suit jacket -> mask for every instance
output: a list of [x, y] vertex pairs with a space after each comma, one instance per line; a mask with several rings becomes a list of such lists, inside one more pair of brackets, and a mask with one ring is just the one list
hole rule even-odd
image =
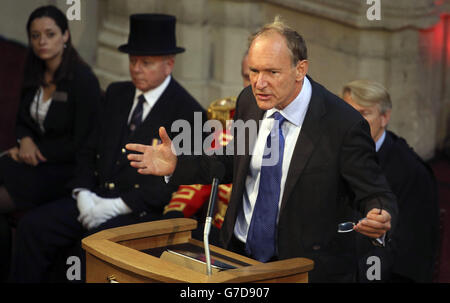
[[380, 164], [393, 191], [397, 198], [399, 211], [398, 223], [396, 228], [396, 232], [392, 234], [392, 239], [394, 251], [394, 261], [392, 273], [419, 282], [432, 282], [434, 266], [437, 251], [438, 239], [439, 211], [437, 193], [437, 184], [432, 170], [408, 145], [406, 140], [387, 130], [385, 140], [377, 154]]
[[[342, 100], [309, 78], [312, 86], [312, 97], [292, 157], [279, 213], [278, 232], [278, 258], [305, 257], [314, 260], [314, 269], [310, 274], [310, 281], [353, 281], [356, 270], [355, 245], [354, 233], [337, 234], [337, 223], [353, 220], [352, 209], [356, 209], [365, 215], [370, 209], [381, 206], [389, 212], [395, 221], [397, 211], [395, 199], [377, 163], [373, 141], [370, 136], [370, 127], [361, 115]], [[229, 205], [221, 231], [222, 242], [225, 248], [229, 246], [238, 213], [242, 209], [243, 195], [251, 157], [248, 146], [245, 155], [230, 156], [202, 157], [196, 159], [180, 158], [172, 178], [173, 182], [180, 184], [202, 183], [197, 181], [209, 182], [204, 176], [209, 176], [207, 169], [215, 161], [221, 161], [227, 169], [223, 183], [234, 182]], [[264, 113], [257, 105], [250, 87], [246, 87], [238, 97], [235, 116], [235, 120], [262, 120]], [[252, 143], [257, 138], [247, 138], [246, 142]]]
[[151, 144], [154, 139], [159, 139], [159, 129], [161, 125], [165, 127], [170, 137], [176, 135], [170, 131], [173, 122], [180, 119], [187, 120], [192, 126], [194, 119], [194, 112], [201, 112], [205, 120], [205, 112], [201, 106], [177, 81], [172, 78], [168, 86], [157, 101], [143, 122], [129, 136], [128, 125], [128, 118], [133, 102], [135, 94], [135, 86], [130, 82], [120, 82], [111, 84], [107, 89], [97, 128], [78, 158], [76, 177], [70, 184], [70, 188], [87, 188], [104, 197], [116, 197], [120, 196], [135, 214], [142, 216], [149, 213], [161, 214], [164, 206], [169, 202], [172, 191], [176, 190], [165, 183], [164, 178], [151, 175], [140, 175], [136, 169], [130, 166], [125, 147], [127, 143]]
[[73, 79], [67, 79], [58, 84], [44, 122], [45, 133], [42, 132], [38, 124], [31, 118], [30, 111], [30, 107], [38, 88], [34, 88], [24, 89], [18, 113], [16, 127], [16, 133], [18, 140], [28, 135], [34, 140], [41, 152], [47, 159], [49, 163], [58, 162], [75, 162], [75, 152], [79, 149], [93, 127], [93, 119], [100, 103], [101, 94], [98, 80], [87, 65], [82, 64], [78, 64], [74, 66], [74, 72]]

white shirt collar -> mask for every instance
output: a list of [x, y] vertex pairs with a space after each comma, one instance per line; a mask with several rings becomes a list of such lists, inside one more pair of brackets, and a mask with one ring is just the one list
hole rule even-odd
[[287, 107], [282, 110], [279, 110], [275, 108], [269, 109], [266, 113], [266, 117], [270, 117], [278, 110], [288, 121], [297, 126], [300, 127], [303, 123], [309, 103], [311, 99], [312, 91], [312, 87], [310, 82], [307, 77], [304, 77], [303, 85], [301, 91], [297, 96]]
[[382, 145], [385, 139], [386, 133], [386, 131], [383, 131], [382, 135], [380, 137], [376, 142], [375, 146], [376, 148], [376, 152], [378, 152]]
[[169, 84], [171, 79], [171, 75], [168, 75], [162, 83], [157, 87], [146, 92], [145, 93], [140, 90], [136, 88], [135, 99], [136, 100], [142, 93], [146, 99], [146, 103], [150, 106], [151, 109], [156, 102], [165, 90]]

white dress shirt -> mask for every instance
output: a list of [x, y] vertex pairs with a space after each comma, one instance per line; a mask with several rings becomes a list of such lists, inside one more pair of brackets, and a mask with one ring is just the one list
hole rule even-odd
[[287, 120], [282, 125], [282, 130], [285, 140], [285, 146], [283, 156], [282, 173], [279, 202], [280, 207], [284, 191], [285, 183], [294, 149], [304, 120], [312, 94], [312, 89], [310, 81], [305, 76], [302, 88], [298, 96], [283, 110], [279, 110], [274, 108], [267, 111], [263, 118], [254, 147], [250, 164], [249, 173], [246, 179], [244, 195], [243, 196], [243, 208], [239, 211], [234, 229], [234, 233], [237, 238], [245, 243], [246, 241], [248, 230], [259, 190], [261, 164], [266, 142], [274, 123], [274, 119], [270, 117], [278, 110]]

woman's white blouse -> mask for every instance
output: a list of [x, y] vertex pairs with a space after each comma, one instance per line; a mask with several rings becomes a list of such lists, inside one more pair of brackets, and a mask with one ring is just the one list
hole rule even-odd
[[43, 125], [44, 122], [48, 111], [52, 101], [52, 98], [47, 99], [49, 100], [44, 101], [43, 98], [43, 89], [41, 86], [36, 93], [30, 107], [30, 112], [32, 119], [36, 121], [43, 133], [44, 131], [45, 133], [45, 129]]

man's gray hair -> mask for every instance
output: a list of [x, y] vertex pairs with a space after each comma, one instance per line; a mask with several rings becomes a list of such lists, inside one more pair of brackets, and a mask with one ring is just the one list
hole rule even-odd
[[287, 46], [291, 53], [292, 57], [292, 62], [293, 66], [296, 66], [297, 62], [303, 60], [307, 60], [307, 49], [306, 44], [302, 36], [282, 21], [281, 20], [280, 16], [277, 15], [274, 20], [274, 21], [265, 25], [255, 33], [249, 37], [249, 47], [256, 38], [269, 32], [276, 32], [283, 36], [286, 40]]
[[392, 108], [392, 104], [389, 93], [385, 87], [381, 84], [375, 81], [367, 80], [355, 80], [344, 85], [342, 92], [344, 96], [344, 94], [348, 93], [354, 101], [358, 104], [362, 106], [368, 106], [379, 105], [380, 113], [383, 114]]

